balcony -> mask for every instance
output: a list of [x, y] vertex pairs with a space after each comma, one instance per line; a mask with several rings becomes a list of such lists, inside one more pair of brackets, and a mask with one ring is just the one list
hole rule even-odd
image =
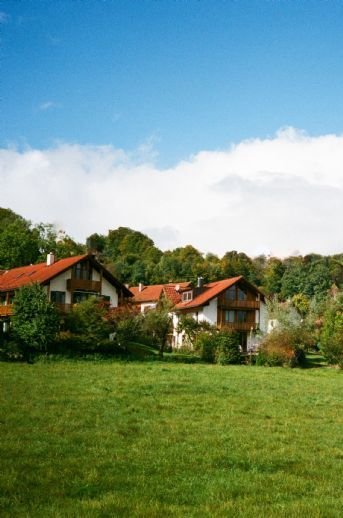
[[260, 307], [260, 301], [256, 300], [221, 300], [218, 305], [219, 308], [224, 310], [227, 309], [231, 309], [235, 308], [240, 309], [259, 309]]
[[86, 280], [84, 279], [70, 278], [72, 279], [67, 279], [67, 290], [72, 291], [80, 290], [83, 291], [88, 291], [98, 293], [102, 292], [101, 291], [101, 281]]
[[9, 305], [1, 305], [0, 308], [0, 317], [4, 317], [11, 316], [13, 313], [13, 305], [11, 304]]
[[249, 331], [249, 333], [252, 329], [254, 331], [258, 329], [258, 325], [257, 323], [247, 322], [237, 322], [233, 323], [222, 323], [219, 327], [222, 329], [227, 329], [235, 331]]

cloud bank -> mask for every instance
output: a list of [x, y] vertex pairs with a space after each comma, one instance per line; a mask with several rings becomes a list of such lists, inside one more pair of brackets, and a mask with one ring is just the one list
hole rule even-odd
[[169, 169], [160, 169], [153, 164], [153, 151], [129, 153], [111, 146], [85, 146], [62, 143], [48, 150], [26, 149], [0, 149], [0, 206], [8, 207], [34, 222], [54, 222], [75, 238], [82, 241], [93, 232], [104, 233], [119, 226], [126, 226], [145, 232], [163, 249], [192, 244], [204, 253], [210, 251], [221, 255], [229, 250], [243, 251], [251, 255], [263, 254], [288, 255], [297, 250], [303, 254], [311, 252], [329, 254], [343, 252], [343, 136], [331, 135], [312, 137], [291, 127], [281, 130], [272, 138], [247, 140], [218, 151], [202, 151]]

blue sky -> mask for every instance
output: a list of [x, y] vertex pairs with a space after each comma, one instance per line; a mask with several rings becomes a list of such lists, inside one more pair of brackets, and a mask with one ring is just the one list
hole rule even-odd
[[343, 251], [341, 225], [343, 210], [343, 0], [260, 0], [222, 1], [188, 0], [94, 1], [0, 0], [0, 119], [0, 206], [9, 207], [34, 222], [51, 222], [81, 241], [91, 234], [124, 225], [148, 233], [162, 249], [192, 244], [202, 251], [223, 254], [227, 250], [284, 255], [296, 252], [338, 253]]
[[24, 2], [1, 2], [0, 10], [7, 14], [1, 29], [1, 145], [16, 144], [47, 148], [57, 140], [85, 144], [108, 144], [128, 150], [152, 141], [159, 155], [157, 159], [161, 166], [167, 166], [203, 149], [220, 149], [246, 138], [270, 136], [281, 127], [290, 125], [305, 130], [313, 135], [343, 132], [343, 104], [340, 99], [343, 86], [343, 1], [337, 1], [176, 1], [31, 1]]

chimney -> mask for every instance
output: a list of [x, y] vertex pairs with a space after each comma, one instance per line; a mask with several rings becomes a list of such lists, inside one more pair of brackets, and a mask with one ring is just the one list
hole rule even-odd
[[175, 291], [179, 292], [180, 290], [180, 284], [176, 284], [175, 287]]
[[51, 251], [48, 255], [47, 253], [47, 263], [46, 261], [47, 266], [49, 266], [53, 265], [55, 261], [55, 257], [53, 253]]
[[197, 280], [197, 288], [202, 288], [203, 286], [203, 277], [198, 277]]
[[139, 283], [139, 292], [142, 292], [144, 287], [143, 283]]

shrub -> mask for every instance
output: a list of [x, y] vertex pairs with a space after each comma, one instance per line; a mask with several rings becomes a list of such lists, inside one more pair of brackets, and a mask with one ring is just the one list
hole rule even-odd
[[108, 338], [110, 333], [113, 329], [107, 318], [107, 311], [94, 296], [90, 298], [74, 305], [71, 312], [67, 315], [65, 324], [66, 330], [72, 333], [83, 337], [83, 341], [97, 342]]
[[215, 359], [216, 342], [214, 333], [206, 332], [200, 332], [196, 337], [194, 344], [194, 349], [199, 355], [202, 360], [210, 363], [214, 363]]
[[324, 315], [324, 322], [320, 336], [320, 347], [322, 352], [330, 364], [336, 364], [341, 368], [343, 368], [343, 293], [335, 300], [330, 302], [328, 307]]
[[258, 356], [255, 362], [259, 365], [279, 366], [284, 365], [292, 367], [300, 365], [303, 361], [305, 357], [304, 351], [307, 338], [305, 330], [297, 326], [292, 327], [276, 328], [269, 334], [265, 336], [261, 343]]
[[216, 340], [215, 359], [216, 363], [223, 365], [232, 364], [239, 364], [241, 361], [241, 356], [239, 342], [239, 336], [236, 332], [222, 330], [216, 336]]
[[211, 363], [217, 363], [223, 365], [240, 363], [241, 359], [239, 344], [239, 337], [237, 333], [223, 330], [218, 332], [219, 331], [211, 330], [213, 331], [199, 333], [196, 338], [194, 345], [195, 350], [199, 353], [200, 358], [204, 361]]
[[13, 338], [21, 348], [26, 359], [30, 359], [31, 355], [40, 352], [46, 351], [49, 344], [54, 341], [59, 328], [59, 316], [54, 306], [49, 302], [46, 294], [44, 288], [37, 283], [25, 285], [16, 292], [14, 300], [14, 313], [12, 323]]

